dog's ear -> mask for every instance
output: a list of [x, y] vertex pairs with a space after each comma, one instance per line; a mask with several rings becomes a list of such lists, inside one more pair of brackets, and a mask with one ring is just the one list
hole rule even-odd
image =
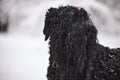
[[87, 31], [88, 43], [89, 44], [96, 44], [98, 31], [97, 30], [95, 26], [93, 25], [89, 26], [89, 27]]
[[57, 13], [56, 14], [57, 10], [56, 8], [52, 8], [48, 9], [48, 12], [46, 14], [45, 23], [43, 32], [45, 36], [45, 41], [49, 38], [51, 29], [52, 27], [52, 22], [54, 18]]

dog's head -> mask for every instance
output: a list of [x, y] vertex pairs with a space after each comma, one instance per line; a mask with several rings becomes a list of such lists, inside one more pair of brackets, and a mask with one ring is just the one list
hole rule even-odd
[[51, 38], [55, 36], [53, 35], [60, 36], [63, 40], [64, 38], [64, 42], [66, 39], [70, 39], [71, 42], [72, 39], [76, 40], [73, 38], [83, 37], [80, 39], [84, 39], [84, 41], [87, 41], [91, 43], [94, 42], [92, 43], [96, 42], [97, 34], [97, 30], [89, 17], [88, 13], [82, 8], [79, 8], [71, 6], [66, 6], [64, 7], [54, 8], [50, 8], [47, 13], [46, 15], [45, 24], [44, 31], [43, 31], [45, 35], [45, 39], [46, 41], [49, 37]]
[[44, 31], [43, 31], [45, 35], [45, 40], [47, 40], [50, 36], [50, 43], [49, 41], [50, 47], [50, 62], [54, 62], [55, 61], [59, 64], [63, 63], [65, 65], [73, 65], [78, 66], [79, 64], [79, 72], [82, 74], [85, 63], [86, 60], [88, 55], [86, 54], [90, 53], [89, 48], [95, 44], [96, 44], [97, 36], [97, 30], [91, 20], [87, 12], [82, 8], [78, 8], [70, 6], [66, 6], [64, 7], [54, 8], [50, 8], [47, 13], [46, 15]]

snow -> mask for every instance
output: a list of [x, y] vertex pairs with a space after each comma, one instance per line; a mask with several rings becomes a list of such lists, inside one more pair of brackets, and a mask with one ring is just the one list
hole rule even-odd
[[48, 51], [47, 43], [46, 41], [45, 43], [43, 38], [32, 38], [24, 36], [14, 36], [16, 35], [12, 36], [11, 35], [9, 36], [0, 36], [0, 65], [1, 63], [0, 68], [0, 80], [46, 80], [46, 76], [48, 63], [48, 56], [49, 58]]

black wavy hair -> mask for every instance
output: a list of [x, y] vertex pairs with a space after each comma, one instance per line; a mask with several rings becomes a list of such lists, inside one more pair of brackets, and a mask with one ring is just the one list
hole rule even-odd
[[[98, 32], [96, 28], [91, 20], [89, 15], [88, 15], [87, 11], [82, 8], [79, 8], [71, 6], [62, 6], [58, 8], [50, 8], [46, 14], [45, 24], [43, 32], [45, 36], [45, 40], [50, 39], [49, 46], [50, 44], [50, 52], [49, 50], [50, 56], [49, 60], [50, 62], [49, 64], [47, 76], [48, 80], [118, 80], [120, 79], [119, 75], [120, 77], [120, 49], [110, 49], [99, 44], [97, 40], [97, 34]], [[112, 54], [112, 58], [111, 56]], [[110, 78], [109, 76], [110, 74]]]

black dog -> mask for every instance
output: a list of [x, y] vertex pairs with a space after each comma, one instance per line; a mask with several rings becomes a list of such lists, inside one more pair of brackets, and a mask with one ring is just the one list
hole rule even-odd
[[50, 59], [49, 57], [50, 64], [48, 68], [48, 71], [47, 76], [48, 80], [120, 80], [120, 49], [110, 49], [99, 44], [97, 38], [97, 32], [98, 32], [96, 28], [89, 17], [88, 13], [82, 8], [80, 9], [76, 7], [70, 6], [66, 6], [64, 7], [54, 8], [50, 8], [47, 13], [46, 15], [44, 31], [43, 31], [45, 35], [45, 39], [46, 41], [49, 37], [50, 39], [50, 43], [49, 41], [50, 47]]

